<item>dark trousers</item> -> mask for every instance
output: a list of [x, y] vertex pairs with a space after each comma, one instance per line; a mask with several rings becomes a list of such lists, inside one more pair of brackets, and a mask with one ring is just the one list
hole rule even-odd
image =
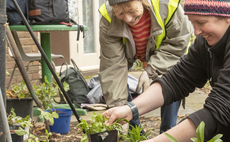
[[181, 100], [180, 101], [174, 102], [172, 104], [161, 107], [161, 118], [160, 133], [162, 133], [173, 127], [177, 124], [177, 120], [178, 112], [180, 106]]

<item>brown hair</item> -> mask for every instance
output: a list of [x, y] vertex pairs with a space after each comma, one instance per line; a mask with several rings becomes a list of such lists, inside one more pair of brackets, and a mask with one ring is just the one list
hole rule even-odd
[[[131, 2], [122, 2], [124, 3], [120, 3], [113, 6], [113, 15], [116, 15], [114, 13], [120, 9], [121, 9], [126, 12], [128, 12], [125, 10], [131, 6], [130, 3]], [[150, 6], [151, 6], [147, 0], [129, 0], [132, 1], [141, 1], [143, 6], [145, 9], [150, 10]], [[133, 10], [135, 10], [134, 7]]]

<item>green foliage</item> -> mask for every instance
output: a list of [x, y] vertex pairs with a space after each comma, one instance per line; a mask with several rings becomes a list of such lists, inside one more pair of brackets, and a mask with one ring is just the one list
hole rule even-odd
[[92, 134], [102, 132], [113, 130], [117, 130], [119, 132], [123, 132], [122, 127], [123, 126], [119, 123], [117, 122], [123, 121], [128, 122], [128, 121], [124, 119], [120, 119], [116, 120], [113, 124], [109, 125], [106, 125], [106, 121], [107, 123], [109, 118], [103, 116], [105, 115], [97, 113], [93, 113], [95, 114], [93, 115], [90, 123], [89, 125], [84, 119], [81, 120], [81, 124], [80, 122], [76, 127], [81, 127], [82, 130], [86, 132], [85, 133], [81, 140], [81, 142], [86, 142], [88, 141], [87, 134]]
[[[35, 82], [33, 86], [33, 91], [34, 89], [35, 94], [42, 103], [44, 107], [46, 110], [49, 109], [53, 108], [54, 103], [53, 98], [55, 96], [60, 92], [60, 89], [56, 81], [52, 82], [54, 83], [49, 83], [46, 76], [45, 77], [45, 82], [39, 85]], [[14, 86], [12, 89], [8, 90], [7, 89], [6, 96], [9, 98], [20, 98], [31, 97], [30, 93], [27, 87], [27, 86], [23, 80], [22, 82], [15, 85]], [[66, 92], [67, 91], [69, 90], [69, 85], [65, 82], [64, 81], [63, 86]], [[59, 75], [58, 77], [60, 78]]]
[[[204, 142], [204, 133], [205, 123], [202, 121], [199, 125], [196, 130], [196, 138], [192, 138], [190, 139], [194, 142]], [[212, 140], [206, 141], [209, 142], [222, 142], [222, 140], [220, 138], [224, 135], [220, 134], [218, 134], [211, 139]], [[178, 142], [175, 138], [170, 135], [166, 133], [164, 133], [168, 139], [169, 139], [173, 142]]]
[[37, 85], [36, 83], [33, 85], [34, 91], [36, 95], [41, 101], [45, 110], [48, 109], [53, 108], [54, 100], [53, 102], [53, 97], [57, 95], [58, 91], [58, 88], [57, 87], [52, 85], [52, 84], [48, 82], [46, 75], [45, 78], [45, 82], [40, 85]]
[[14, 112], [14, 108], [11, 108], [11, 113], [7, 116], [8, 122], [9, 125], [13, 125], [18, 123], [19, 125], [20, 123], [21, 127], [26, 128], [24, 127], [29, 127], [29, 128], [33, 126], [31, 123], [30, 119], [30, 115], [29, 115], [24, 118], [20, 117], [21, 116], [16, 116], [16, 113]]
[[[33, 125], [31, 123], [30, 119], [30, 115], [29, 115], [24, 118], [15, 115], [17, 114], [14, 111], [14, 107], [13, 109], [12, 107], [11, 112], [8, 116], [8, 121], [9, 125], [12, 125], [16, 123], [20, 124], [21, 127], [18, 128], [18, 130], [14, 130], [16, 134], [20, 136], [24, 135], [28, 135], [28, 137], [27, 141], [30, 142], [38, 142], [42, 141], [38, 139], [43, 138], [45, 138], [45, 140], [41, 140], [47, 142], [49, 141], [49, 136], [53, 134], [51, 132], [46, 131], [46, 136], [41, 136], [37, 137], [29, 132], [25, 131], [24, 128], [28, 127], [26, 128], [32, 129]], [[41, 110], [41, 116], [48, 120], [53, 124], [54, 122], [54, 118], [58, 118], [59, 117], [57, 113], [56, 112], [52, 112], [52, 114], [44, 111], [39, 108], [38, 109], [40, 112]]]
[[44, 111], [42, 109], [38, 108], [36, 109], [38, 110], [42, 113], [38, 116], [41, 117], [42, 117], [49, 121], [53, 126], [54, 122], [54, 118], [57, 118], [55, 119], [59, 118], [59, 115], [55, 112], [51, 112], [53, 113]]
[[[53, 108], [54, 103], [53, 98], [55, 96], [60, 92], [58, 90], [60, 89], [56, 82], [56, 81], [52, 83], [54, 84], [49, 83], [49, 80], [48, 82], [46, 75], [45, 78], [45, 82], [40, 85], [36, 85], [36, 82], [33, 86], [36, 96], [40, 99], [43, 104], [45, 110], [47, 110]], [[62, 84], [65, 86], [63, 86], [66, 91], [69, 90], [69, 85], [65, 82]]]
[[140, 126], [142, 125], [135, 126], [135, 127], [131, 125], [129, 125], [133, 128], [128, 130], [128, 135], [121, 135], [121, 136], [123, 139], [124, 140], [128, 142], [139, 142], [145, 140], [147, 140], [149, 135], [151, 134], [150, 131], [154, 129], [151, 129], [147, 130], [143, 135], [141, 132], [143, 129], [144, 128]]
[[14, 86], [11, 90], [7, 90], [6, 92], [6, 96], [9, 98], [22, 98], [31, 97], [31, 96], [26, 85], [24, 81], [20, 82], [22, 83], [18, 83], [15, 85]]

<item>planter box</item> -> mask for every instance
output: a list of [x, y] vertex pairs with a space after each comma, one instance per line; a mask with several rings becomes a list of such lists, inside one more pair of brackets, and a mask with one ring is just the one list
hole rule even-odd
[[112, 130], [110, 131], [104, 132], [92, 134], [88, 134], [88, 141], [91, 142], [118, 142], [118, 131], [116, 130]]
[[6, 101], [6, 112], [9, 114], [11, 110], [12, 106], [13, 107], [17, 116], [20, 116], [24, 118], [25, 117], [28, 115], [30, 115], [31, 119], [33, 115], [33, 100], [30, 96], [29, 98], [7, 98]]

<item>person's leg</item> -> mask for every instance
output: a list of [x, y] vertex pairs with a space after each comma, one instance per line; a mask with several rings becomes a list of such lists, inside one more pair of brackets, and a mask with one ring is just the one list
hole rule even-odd
[[178, 102], [175, 102], [169, 105], [161, 107], [161, 120], [160, 133], [162, 133], [173, 127], [177, 124], [177, 120], [178, 112], [180, 105], [181, 101], [176, 101]]

